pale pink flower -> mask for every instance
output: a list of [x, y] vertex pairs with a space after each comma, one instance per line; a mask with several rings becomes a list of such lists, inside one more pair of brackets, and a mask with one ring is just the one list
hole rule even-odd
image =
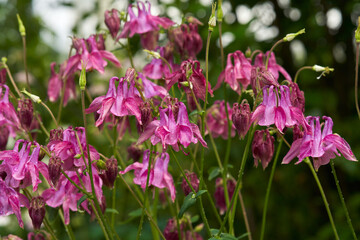
[[[216, 138], [220, 136], [224, 139], [228, 139], [228, 122], [225, 107], [225, 101], [220, 101], [218, 100], [214, 102], [214, 103], [207, 111], [206, 120], [207, 126], [207, 130], [206, 132], [210, 131], [213, 137]], [[227, 104], [227, 108], [229, 116], [229, 119], [232, 119], [232, 109], [229, 104], [228, 102]], [[231, 126], [231, 137], [235, 137], [235, 127], [232, 123]]]
[[21, 124], [17, 114], [14, 107], [10, 101], [9, 100], [9, 88], [6, 84], [2, 85], [0, 83], [0, 126], [5, 126], [9, 130], [10, 136], [15, 137], [16, 135], [15, 131], [21, 128]]

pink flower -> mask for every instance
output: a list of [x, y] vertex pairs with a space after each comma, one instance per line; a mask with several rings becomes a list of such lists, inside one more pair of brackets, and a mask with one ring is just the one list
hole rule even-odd
[[[179, 89], [181, 86], [190, 97], [191, 94], [191, 88], [192, 88], [196, 97], [201, 99], [205, 102], [206, 86], [206, 80], [202, 72], [199, 61], [195, 60], [187, 60], [182, 62], [180, 70], [174, 72], [166, 77], [167, 87], [168, 91], [175, 83], [178, 83]], [[213, 90], [212, 92], [210, 83], [208, 83], [208, 93], [213, 95]], [[184, 86], [185, 83], [188, 86]]]
[[[268, 69], [277, 81], [279, 77], [279, 72], [286, 78], [284, 79], [291, 81], [291, 77], [290, 76], [282, 66], [278, 65], [276, 61], [275, 55], [272, 51], [271, 53], [268, 64]], [[269, 52], [268, 52], [265, 54], [261, 53], [256, 56], [254, 64], [255, 67], [265, 67], [265, 62], [267, 55], [268, 57]]]
[[[172, 176], [167, 170], [169, 161], [169, 157], [168, 153], [164, 152], [157, 156], [152, 164], [150, 172], [149, 181], [148, 187], [153, 186], [160, 188], [167, 188], [170, 192], [171, 198], [173, 202], [175, 199], [176, 192]], [[148, 168], [150, 152], [149, 150], [144, 151], [143, 163], [136, 162], [128, 166], [124, 171], [120, 171], [119, 174], [124, 174], [129, 171], [134, 170], [134, 174], [135, 176], [133, 180], [135, 184], [140, 185], [144, 190], [146, 187], [148, 172]]]
[[0, 193], [1, 191], [0, 198], [0, 216], [7, 216], [13, 214], [15, 214], [18, 220], [18, 222], [21, 228], [25, 227], [24, 226], [21, 215], [20, 207], [29, 207], [29, 202], [27, 198], [22, 194], [16, 191], [12, 188], [8, 186], [2, 178], [0, 178]]
[[[207, 131], [210, 131], [213, 137], [216, 138], [220, 136], [224, 139], [228, 139], [228, 123], [225, 108], [225, 101], [221, 101], [217, 100], [219, 101], [215, 101], [213, 105], [207, 110], [206, 120], [207, 126]], [[229, 119], [232, 119], [232, 109], [228, 102], [227, 106], [229, 117]], [[235, 137], [235, 127], [232, 123], [231, 132], [231, 137]]]
[[[160, 79], [168, 76], [170, 73], [169, 67], [166, 65], [162, 59], [158, 59], [154, 58], [150, 63], [144, 66], [143, 70], [143, 74], [147, 77], [148, 77], [152, 79]], [[173, 63], [173, 56], [168, 47], [160, 47], [159, 50], [160, 56], [166, 59], [170, 65], [173, 71], [175, 71], [179, 66]]]
[[[63, 163], [62, 165], [64, 170], [68, 170], [73, 168], [73, 167], [77, 168], [86, 166], [85, 165], [83, 158], [75, 158], [75, 155], [81, 154], [81, 150], [76, 137], [76, 133], [78, 135], [80, 142], [86, 158], [87, 158], [87, 151], [86, 144], [85, 131], [83, 127], [78, 127], [74, 130], [71, 126], [63, 131], [62, 140], [50, 140], [48, 146], [49, 150], [55, 154], [55, 156], [60, 157]], [[100, 159], [100, 155], [93, 146], [89, 145], [89, 148], [91, 160], [96, 160]], [[86, 159], [86, 164], [88, 161]]]
[[151, 137], [151, 143], [155, 145], [160, 142], [161, 142], [164, 149], [166, 149], [167, 145], [171, 145], [175, 151], [179, 151], [179, 143], [186, 148], [192, 143], [196, 144], [199, 140], [204, 147], [208, 147], [206, 143], [201, 136], [200, 130], [196, 124], [190, 123], [186, 109], [186, 106], [181, 102], [176, 103], [178, 109], [178, 113], [174, 113], [171, 105], [164, 109], [160, 109], [160, 120], [155, 120], [150, 123], [146, 128], [139, 138], [137, 144], [141, 144], [142, 143]]
[[322, 165], [329, 164], [330, 160], [336, 157], [336, 155], [341, 156], [337, 150], [339, 150], [345, 158], [351, 161], [357, 161], [348, 143], [342, 138], [337, 134], [332, 133], [333, 122], [331, 118], [326, 116], [323, 116], [325, 123], [321, 131], [320, 117], [315, 117], [309, 116], [305, 119], [310, 123], [311, 130], [310, 134], [305, 132], [303, 137], [298, 139], [293, 142], [289, 151], [284, 158], [282, 162], [284, 164], [288, 164], [293, 158], [298, 157], [296, 164], [300, 163], [304, 158], [308, 157], [312, 157], [314, 166], [316, 170]]
[[[6, 176], [4, 180], [8, 186], [15, 188], [24, 188], [30, 185], [34, 186], [33, 187], [33, 191], [37, 191], [38, 185], [41, 181], [39, 175], [39, 171], [43, 175], [48, 182], [50, 182], [48, 171], [48, 168], [46, 164], [38, 160], [40, 151], [40, 147], [38, 143], [34, 143], [35, 147], [30, 154], [32, 143], [24, 140], [18, 140], [15, 144], [13, 150], [8, 150], [0, 152], [0, 160], [3, 160], [0, 166], [0, 172], [5, 172]], [[20, 143], [22, 145], [20, 148]]]
[[105, 11], [105, 23], [108, 28], [113, 39], [116, 39], [117, 36], [120, 28], [120, 19], [119, 12], [115, 9]]
[[159, 30], [159, 25], [166, 29], [175, 24], [169, 19], [164, 17], [160, 17], [151, 15], [150, 10], [151, 6], [149, 2], [147, 2], [148, 6], [148, 10], [143, 2], [139, 1], [137, 4], [138, 12], [138, 16], [136, 16], [132, 9], [133, 5], [129, 5], [128, 9], [128, 13], [130, 17], [130, 20], [126, 22], [122, 31], [118, 38], [123, 38], [132, 37], [135, 33], [139, 34], [143, 34], [151, 31], [155, 31]]
[[1, 85], [0, 83], [0, 126], [3, 125], [7, 127], [12, 137], [15, 137], [15, 131], [20, 128], [21, 124], [17, 114], [14, 107], [10, 101], [9, 100], [9, 87], [6, 85]]
[[76, 98], [76, 89], [74, 79], [74, 75], [72, 74], [68, 74], [68, 76], [65, 76], [64, 73], [66, 66], [67, 61], [60, 65], [60, 68], [59, 73], [56, 73], [55, 70], [56, 63], [54, 62], [50, 64], [51, 70], [51, 76], [48, 83], [48, 87], [47, 92], [49, 99], [51, 102], [55, 102], [59, 97], [63, 87], [63, 82], [66, 81], [66, 83], [64, 95], [64, 100], [63, 105], [66, 106], [68, 102], [69, 99], [73, 99]]
[[267, 129], [265, 130], [259, 130], [255, 131], [253, 140], [252, 145], [252, 153], [254, 160], [254, 165], [257, 167], [260, 161], [264, 170], [268, 165], [272, 159], [274, 151], [274, 137], [270, 135], [269, 131]]
[[165, 88], [154, 83], [146, 78], [142, 73], [138, 73], [138, 78], [140, 78], [142, 82], [143, 88], [144, 96], [149, 99], [155, 96], [159, 96], [160, 98], [164, 98], [168, 93], [166, 89]]
[[[269, 126], [274, 124], [281, 133], [285, 127], [291, 127], [297, 124], [302, 125], [304, 129], [309, 130], [309, 125], [305, 120], [304, 116], [302, 112], [299, 108], [292, 106], [290, 100], [290, 91], [287, 86], [281, 85], [279, 89], [272, 86], [265, 86], [263, 89], [263, 101], [256, 109], [253, 114], [251, 118], [251, 122], [256, 122], [262, 126]], [[280, 96], [278, 95], [280, 90]]]
[[108, 51], [102, 49], [98, 47], [98, 44], [96, 40], [96, 36], [92, 35], [87, 39], [79, 39], [73, 38], [73, 45], [77, 52], [76, 54], [68, 59], [66, 67], [64, 74], [66, 76], [78, 70], [81, 70], [83, 65], [86, 67], [86, 71], [96, 70], [101, 73], [104, 73], [104, 67], [107, 66], [107, 62], [103, 59], [106, 59], [114, 63], [118, 67], [122, 67], [115, 55]]
[[[125, 76], [119, 80], [120, 79], [116, 77], [112, 77], [109, 82], [109, 87], [108, 91], [106, 95], [95, 98], [86, 111], [87, 114], [95, 111], [100, 115], [95, 124], [97, 127], [102, 124], [109, 113], [119, 117], [130, 115], [134, 115], [139, 123], [141, 123], [141, 115], [139, 107], [142, 101], [136, 88], [135, 87], [135, 83], [133, 74], [129, 68]], [[115, 89], [115, 81], [119, 81], [119, 83], [116, 92]], [[128, 82], [130, 82], [130, 86], [128, 86]]]
[[[246, 90], [247, 86], [250, 84], [252, 67], [250, 62], [241, 51], [236, 51], [236, 52], [228, 54], [227, 59], [227, 64], [224, 71], [219, 75], [218, 82], [214, 89], [218, 89], [223, 81], [228, 84], [233, 90], [240, 94], [242, 90]], [[235, 63], [231, 62], [233, 57], [234, 62]]]

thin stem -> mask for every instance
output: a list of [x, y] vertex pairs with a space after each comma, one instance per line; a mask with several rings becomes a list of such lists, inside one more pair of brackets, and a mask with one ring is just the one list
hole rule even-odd
[[[116, 181], [115, 179], [113, 188], [112, 193], [112, 209], [115, 209], [116, 207]], [[114, 211], [111, 215], [111, 224], [112, 228], [114, 228], [115, 222], [115, 214]]]
[[40, 104], [48, 111], [52, 118], [56, 126], [57, 129], [59, 126], [57, 121], [54, 116], [52, 112], [46, 104], [41, 101]]
[[4, 66], [6, 70], [10, 80], [15, 90], [20, 98], [23, 98], [23, 94], [21, 93], [17, 87], [17, 86], [13, 78], [9, 68], [6, 63], [3, 63]]
[[255, 55], [263, 52], [260, 50], [256, 50], [253, 52], [252, 53], [250, 57], [251, 61]]
[[278, 45], [284, 41], [285, 40], [281, 39], [277, 41], [272, 47], [269, 51], [267, 56], [265, 66], [266, 70], [268, 69], [268, 65], [271, 54], [277, 45]]
[[352, 223], [347, 207], [342, 192], [337, 175], [335, 169], [334, 162], [332, 159], [330, 163], [335, 182], [337, 187], [337, 192], [338, 190], [339, 197], [341, 201], [343, 209], [344, 210], [347, 221], [348, 224], [351, 230], [354, 240], [357, 240], [357, 237], [354, 229]]
[[136, 69], [135, 68], [135, 65], [134, 65], [132, 53], [130, 47], [130, 41], [128, 37], [127, 40], [127, 45], [128, 57], [129, 57], [132, 68]]
[[307, 69], [311, 70], [314, 68], [311, 66], [304, 66], [299, 69], [297, 71], [294, 78], [294, 83], [296, 83], [300, 72]]
[[54, 240], [57, 240], [58, 239], [55, 234], [54, 231], [53, 231], [51, 226], [47, 218], [48, 217], [45, 217], [43, 222], [45, 227], [48, 231]]
[[[224, 100], [225, 110], [228, 128], [228, 137], [227, 141], [225, 157], [224, 162], [224, 166], [223, 181], [225, 181], [224, 186], [225, 198], [226, 202], [226, 206], [229, 207], [229, 195], [227, 189], [227, 182], [226, 178], [228, 170], [228, 162], [230, 157], [231, 145], [231, 138], [232, 122], [230, 121], [228, 107], [227, 109], [228, 101], [227, 96], [226, 85], [225, 84], [223, 85], [224, 91]], [[230, 226], [230, 232], [232, 232], [232, 230], [233, 226], [231, 224]]]
[[304, 161], [309, 167], [317, 184], [323, 200], [327, 213], [328, 214], [331, 225], [332, 228], [335, 236], [335, 239], [339, 240], [339, 237], [334, 223], [333, 219], [326, 196], [323, 189], [319, 179], [308, 157], [304, 159]]
[[[208, 74], [209, 70], [208, 66], [209, 50], [210, 42], [212, 31], [210, 30], [208, 30], [208, 33], [206, 47], [205, 67], [206, 75], [205, 94], [205, 98], [203, 110], [204, 110], [205, 113], [206, 111], [208, 97], [208, 94], [209, 78]], [[205, 119], [205, 115], [204, 113], [202, 120], [202, 134], [203, 136], [205, 126], [204, 117]]]
[[240, 189], [238, 196], [239, 196], [239, 200], [241, 207], [244, 220], [246, 229], [248, 234], [248, 239], [251, 240], [252, 240], [251, 230], [250, 227], [247, 215], [245, 208], [245, 206], [241, 192], [241, 191]]
[[357, 113], [360, 120], [360, 112], [358, 100], [358, 75], [359, 59], [359, 49], [360, 43], [356, 43], [356, 57], [355, 74], [355, 102]]
[[283, 141], [282, 138], [279, 142], [279, 144], [276, 153], [273, 163], [271, 172], [267, 187], [265, 199], [263, 212], [262, 219], [262, 224], [261, 231], [260, 240], [263, 240], [264, 239], [266, 220], [267, 210], [270, 193], [272, 183], [276, 167], [277, 161], [278, 160], [282, 145]]
[[22, 36], [23, 50], [23, 54], [24, 64], [26, 79], [27, 86], [29, 91], [31, 91], [30, 85], [29, 82], [28, 72], [27, 61], [26, 46], [26, 36]]
[[70, 240], [75, 240], [75, 237], [70, 224], [66, 225], [65, 222], [63, 213], [61, 209], [58, 210], [58, 211], [61, 219], [64, 225], [66, 231], [68, 235]]
[[224, 59], [224, 51], [222, 41], [222, 19], [220, 22], [218, 18], [219, 37], [219, 43], [220, 47], [221, 59], [222, 69], [224, 69], [225, 60]]
[[40, 126], [42, 130], [47, 136], [48, 138], [50, 135], [46, 128], [45, 128], [43, 123], [38, 114], [39, 113], [35, 113], [35, 116], [40, 125]]
[[73, 181], [66, 173], [66, 172], [61, 169], [61, 172], [71, 183], [73, 185], [81, 192], [85, 195], [90, 199], [92, 199], [91, 193], [90, 195], [86, 190], [85, 190]]

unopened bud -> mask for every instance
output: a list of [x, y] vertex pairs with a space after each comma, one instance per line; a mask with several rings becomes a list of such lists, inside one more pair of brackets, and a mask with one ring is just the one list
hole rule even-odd
[[0, 128], [0, 151], [2, 151], [6, 149], [6, 144], [7, 146], [8, 139], [10, 132], [7, 126], [3, 125], [1, 125]]
[[22, 36], [26, 36], [26, 31], [22, 21], [19, 15], [20, 14], [17, 14], [17, 18], [19, 26], [19, 31], [21, 35]]
[[6, 57], [2, 57], [1, 60], [3, 64], [6, 64], [7, 62], [7, 58]]
[[40, 104], [42, 102], [40, 98], [41, 97], [39, 97], [36, 95], [30, 93], [25, 89], [24, 88], [21, 92], [25, 94], [34, 102]]
[[147, 126], [152, 120], [153, 119], [152, 114], [152, 109], [149, 102], [142, 102], [140, 105], [141, 121], [142, 130], [146, 130], [145, 129]]
[[303, 138], [304, 134], [304, 132], [301, 127], [302, 126], [296, 125], [295, 125], [293, 129], [293, 141], [294, 141], [298, 139]]
[[293, 82], [289, 86], [291, 90], [290, 98], [291, 102], [291, 105], [298, 108], [303, 112], [305, 111], [305, 99], [304, 92], [300, 90], [297, 83]]
[[[198, 192], [199, 188], [199, 184], [200, 182], [196, 174], [193, 172], [186, 171], [185, 174], [191, 185], [194, 188], [195, 192]], [[185, 178], [183, 178], [182, 184], [181, 186], [183, 191], [186, 197], [189, 193], [193, 192], [192, 191], [191, 187], [188, 184]]]
[[97, 163], [96, 164], [97, 168], [101, 170], [105, 170], [106, 168], [106, 164], [103, 160], [99, 160], [95, 162]]
[[125, 80], [129, 82], [133, 81], [135, 77], [136, 73], [135, 69], [130, 67], [131, 68], [128, 68], [125, 74]]
[[233, 104], [232, 115], [232, 120], [235, 127], [240, 137], [242, 140], [247, 133], [251, 124], [251, 112], [250, 107], [248, 103], [245, 102], [241, 104], [235, 103]]
[[360, 43], [360, 15], [358, 18], [358, 26], [355, 32], [355, 37], [356, 43]]
[[115, 9], [110, 10], [112, 11], [107, 10], [106, 12], [105, 10], [105, 23], [108, 28], [113, 39], [116, 39], [118, 33], [120, 28], [120, 19], [119, 12]]
[[39, 156], [38, 157], [38, 161], [42, 161], [45, 156], [46, 152], [41, 148], [40, 149]]
[[33, 105], [31, 100], [29, 99], [20, 99], [18, 102], [18, 108], [17, 108], [20, 121], [21, 124], [24, 129], [29, 130], [32, 122], [33, 116]]
[[217, 16], [217, 21], [222, 22], [223, 15], [222, 4], [222, 0], [218, 0]]
[[49, 175], [50, 179], [54, 185], [56, 185], [60, 177], [61, 171], [61, 165], [62, 163], [60, 158], [56, 156], [54, 156], [49, 159], [48, 169], [49, 167]]
[[147, 53], [152, 56], [152, 57], [156, 59], [160, 59], [161, 55], [157, 52], [148, 50], [149, 49], [143, 49], [143, 51]]
[[213, 31], [213, 29], [216, 25], [216, 20], [215, 13], [216, 7], [216, 3], [215, 1], [212, 5], [212, 12], [208, 22], [209, 28], [208, 26], [209, 30], [209, 31]]
[[132, 159], [134, 162], [138, 162], [141, 157], [143, 153], [143, 150], [139, 145], [133, 144], [127, 148], [128, 156], [128, 160]]
[[296, 37], [299, 35], [303, 34], [305, 33], [305, 29], [306, 28], [302, 29], [296, 33], [291, 33], [286, 35], [283, 39], [283, 41], [287, 42], [291, 41]]
[[62, 141], [63, 139], [63, 131], [60, 127], [59, 129], [54, 129], [50, 130], [50, 133], [49, 142], [54, 141]]
[[252, 53], [251, 48], [250, 50], [249, 46], [245, 52], [245, 54], [246, 58], [250, 58]]
[[6, 83], [6, 79], [7, 73], [5, 68], [4, 68], [0, 70], [0, 84], [5, 84]]
[[315, 71], [318, 72], [324, 72], [328, 74], [329, 73], [334, 71], [334, 68], [319, 66], [320, 65], [315, 65], [311, 68]]
[[274, 137], [270, 135], [269, 131], [267, 130], [258, 130], [256, 131], [255, 131], [253, 140], [252, 145], [252, 152], [254, 160], [254, 165], [257, 167], [260, 160], [264, 170], [267, 167], [271, 160], [273, 156], [274, 150]]
[[114, 185], [114, 183], [118, 174], [118, 163], [117, 161], [113, 156], [106, 161], [106, 168], [105, 173], [107, 180], [107, 182], [103, 182], [110, 188], [112, 188]]
[[81, 71], [79, 81], [80, 90], [83, 90], [81, 91], [85, 90], [86, 86], [86, 67], [84, 66], [83, 65]]
[[77, 154], [73, 157], [76, 159], [79, 159], [83, 156], [81, 154]]
[[43, 221], [45, 214], [46, 210], [45, 209], [45, 202], [43, 198], [44, 197], [39, 196], [37, 197], [33, 197], [33, 198], [30, 204], [29, 213], [30, 217], [32, 220], [33, 225], [34, 229], [40, 229], [40, 227]]

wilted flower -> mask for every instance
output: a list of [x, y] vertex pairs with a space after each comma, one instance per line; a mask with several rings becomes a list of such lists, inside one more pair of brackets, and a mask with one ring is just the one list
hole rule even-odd
[[[276, 80], [278, 80], [279, 76], [279, 72], [286, 78], [284, 79], [291, 81], [291, 77], [290, 76], [282, 66], [278, 65], [276, 61], [275, 55], [272, 51], [271, 53], [268, 64], [268, 68], [267, 70], [273, 75]], [[254, 64], [255, 67], [265, 67], [265, 62], [267, 55], [268, 57], [269, 52], [266, 52], [266, 54], [261, 53], [256, 56]]]
[[25, 98], [27, 99], [19, 99], [18, 102], [18, 113], [20, 122], [23, 127], [24, 128], [28, 130], [29, 130], [33, 119], [33, 105], [31, 99]]
[[61, 171], [61, 167], [62, 163], [60, 157], [54, 156], [52, 156], [49, 160], [48, 168], [49, 170], [49, 176], [52, 183], [53, 183], [55, 187], [60, 177]]
[[113, 39], [116, 39], [117, 36], [120, 28], [120, 18], [118, 10], [114, 9], [110, 10], [105, 11], [105, 23], [108, 28]]
[[291, 92], [290, 97], [291, 102], [292, 106], [299, 108], [303, 113], [305, 110], [305, 101], [304, 92], [300, 90], [298, 84], [294, 82], [291, 82], [289, 87], [290, 87]]
[[245, 138], [244, 137], [247, 133], [250, 127], [251, 123], [251, 112], [249, 104], [246, 102], [244, 102], [239, 105], [238, 103], [234, 103], [233, 105], [232, 112], [232, 121], [241, 139]]
[[253, 140], [252, 145], [252, 152], [254, 160], [254, 164], [257, 168], [259, 162], [261, 162], [263, 169], [267, 167], [269, 163], [272, 159], [274, 151], [274, 137], [270, 135], [269, 131], [267, 129], [265, 130], [259, 130], [255, 131]]
[[150, 123], [141, 135], [138, 140], [137, 144], [140, 144], [145, 141], [151, 137], [151, 143], [154, 145], [161, 141], [163, 148], [167, 148], [167, 145], [171, 145], [175, 151], [179, 151], [179, 144], [185, 147], [185, 148], [189, 146], [191, 142], [196, 144], [199, 140], [204, 147], [208, 147], [206, 143], [203, 139], [201, 135], [200, 131], [197, 125], [193, 123], [190, 123], [186, 109], [186, 106], [181, 102], [176, 103], [179, 107], [177, 118], [175, 118], [175, 114], [170, 104], [166, 109], [160, 109], [160, 120], [155, 120]]
[[[216, 181], [215, 191], [214, 195], [215, 201], [216, 206], [219, 208], [220, 214], [224, 214], [227, 209], [223, 184], [223, 179], [221, 178], [217, 178]], [[231, 201], [232, 198], [235, 190], [236, 182], [234, 179], [227, 179], [227, 187], [229, 199]]]
[[333, 122], [331, 118], [326, 116], [323, 116], [325, 123], [321, 131], [320, 117], [315, 117], [309, 116], [305, 119], [309, 122], [311, 129], [311, 133], [304, 132], [304, 136], [298, 139], [293, 142], [289, 151], [284, 158], [282, 162], [284, 164], [288, 164], [293, 158], [298, 157], [296, 164], [300, 163], [304, 158], [308, 157], [312, 157], [314, 166], [316, 170], [322, 165], [329, 164], [330, 160], [336, 157], [336, 155], [340, 156], [338, 149], [345, 158], [351, 161], [357, 161], [348, 143], [342, 138], [337, 134], [332, 133]]
[[46, 211], [45, 206], [45, 202], [43, 197], [39, 196], [35, 197], [33, 197], [30, 203], [29, 211], [29, 215], [32, 221], [34, 229], [40, 229], [40, 227], [42, 223], [45, 216]]
[[[155, 159], [152, 163], [150, 171], [148, 186], [154, 186], [160, 188], [167, 188], [170, 192], [171, 198], [174, 202], [176, 193], [174, 184], [173, 179], [171, 175], [167, 170], [169, 161], [169, 154], [165, 152], [155, 157]], [[148, 168], [150, 153], [149, 149], [144, 152], [143, 163], [135, 162], [127, 167], [124, 171], [120, 171], [119, 174], [124, 174], [131, 170], [135, 170], [134, 173], [135, 176], [133, 180], [135, 184], [140, 185], [144, 190], [146, 187], [148, 172]]]
[[6, 79], [7, 73], [5, 68], [1, 68], [3, 69], [0, 69], [0, 85], [4, 84], [6, 83]]
[[[228, 139], [228, 122], [225, 107], [225, 101], [220, 101], [218, 100], [214, 102], [214, 104], [207, 110], [206, 121], [207, 127], [207, 131], [210, 131], [213, 137], [216, 138], [220, 136], [224, 139]], [[229, 116], [229, 121], [232, 117], [232, 110], [228, 102], [227, 104], [227, 108]], [[235, 137], [235, 127], [232, 123], [231, 126], [231, 137]]]
[[[200, 182], [195, 172], [190, 172], [186, 170], [185, 174], [191, 184], [192, 187], [194, 188], [195, 192], [198, 192], [199, 188], [199, 184]], [[181, 186], [183, 191], [186, 197], [190, 192], [191, 194], [192, 190], [187, 182], [185, 178], [184, 177]]]

